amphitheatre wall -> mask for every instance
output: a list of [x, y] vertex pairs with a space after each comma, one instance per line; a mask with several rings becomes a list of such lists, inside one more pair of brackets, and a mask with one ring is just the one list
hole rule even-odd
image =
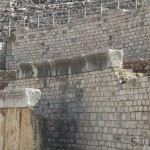
[[[39, 73], [35, 76], [21, 77], [16, 81], [10, 83], [6, 89], [21, 88], [33, 88], [40, 89], [42, 93], [42, 97], [39, 103], [39, 111], [46, 117], [47, 121], [48, 131], [47, 129], [48, 136], [47, 140], [48, 144], [47, 149], [50, 150], [54, 149], [55, 150], [61, 149], [70, 150], [70, 149], [77, 150], [148, 150], [150, 147], [149, 143], [150, 133], [150, 126], [149, 122], [150, 110], [150, 100], [149, 102], [150, 94], [150, 78], [138, 73], [134, 73], [130, 70], [121, 69], [123, 52], [119, 51], [114, 51], [116, 55], [111, 55], [114, 53], [106, 53], [110, 56], [105, 59], [98, 59], [99, 61], [95, 64], [95, 57], [91, 62], [86, 61], [86, 66], [94, 68], [98, 65], [99, 69], [90, 71], [72, 72], [69, 74], [53, 74], [44, 76], [44, 64], [40, 66]], [[77, 63], [82, 66], [81, 60], [76, 60], [75, 67]], [[55, 70], [61, 70], [61, 67], [55, 66]], [[24, 70], [25, 74], [28, 74], [28, 69]], [[71, 70], [77, 68], [72, 66]], [[110, 63], [111, 60], [116, 63]], [[117, 67], [114, 67], [118, 64], [121, 64]], [[113, 52], [113, 50], [109, 50], [109, 52]]]
[[113, 11], [107, 12], [108, 14], [104, 14], [102, 18], [98, 15], [91, 18], [81, 20], [72, 24], [58, 25], [54, 27], [41, 28], [37, 29], [21, 30], [16, 32], [12, 40], [11, 47], [8, 51], [6, 59], [6, 69], [16, 69], [18, 64], [26, 62], [41, 61], [58, 58], [65, 57], [71, 57], [75, 55], [90, 53], [95, 52], [103, 52], [107, 49], [120, 49], [124, 50], [124, 61], [130, 61], [135, 60], [141, 58], [148, 58], [150, 53], [149, 51], [150, 45], [149, 46], [150, 32], [149, 28], [150, 20], [150, 11], [149, 7], [142, 7], [137, 10], [135, 10], [124, 12]]
[[[103, 149], [112, 150], [147, 150], [150, 148], [149, 144], [150, 130], [149, 118], [150, 114], [150, 100], [149, 102], [150, 94], [150, 82], [149, 77], [143, 77], [139, 79], [130, 72], [117, 68], [110, 68], [99, 71], [95, 71], [77, 74], [66, 75], [53, 77], [43, 77], [37, 78], [21, 79], [9, 85], [9, 88], [23, 88], [27, 87], [40, 89], [42, 92], [42, 99], [40, 102], [40, 111], [44, 113], [47, 119], [48, 129], [48, 149], [82, 150], [105, 150]], [[123, 78], [125, 78], [130, 78], [127, 80]]]
[[[8, 37], [6, 61], [6, 67], [10, 72], [1, 71], [1, 80], [5, 79], [8, 86], [4, 85], [5, 89], [0, 96], [1, 106], [5, 100], [7, 105], [10, 104], [3, 95], [9, 91], [30, 88], [41, 90], [41, 97], [38, 101], [38, 111], [46, 121], [45, 127], [39, 126], [45, 134], [43, 144], [48, 147], [41, 148], [41, 150], [94, 150], [150, 150], [150, 78], [140, 73], [133, 73], [131, 69], [122, 69], [123, 59], [123, 50], [124, 52], [124, 61], [129, 62], [125, 65], [129, 66], [131, 61], [141, 58], [149, 58], [150, 54], [149, 48], [150, 30], [149, 31], [150, 17], [150, 11], [149, 7], [142, 7], [137, 10], [129, 11], [125, 12], [111, 11], [107, 14], [103, 14], [102, 19], [99, 14], [87, 19], [82, 19], [72, 24], [64, 25], [57, 25], [54, 27], [50, 27], [34, 29], [18, 29], [12, 37]], [[16, 95], [13, 93], [11, 100], [15, 100], [14, 105], [17, 102]], [[16, 79], [14, 79], [15, 73], [12, 69], [16, 70]], [[19, 104], [22, 104], [21, 99], [19, 97]], [[23, 135], [27, 131], [23, 128]], [[4, 73], [8, 76], [3, 79]], [[12, 81], [7, 83], [7, 78]], [[31, 122], [29, 128], [33, 126]], [[148, 59], [145, 63], [149, 63]], [[11, 112], [8, 106], [7, 109]]]

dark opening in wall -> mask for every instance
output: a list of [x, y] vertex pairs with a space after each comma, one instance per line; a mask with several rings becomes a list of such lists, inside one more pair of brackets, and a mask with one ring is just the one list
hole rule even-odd
[[112, 40], [112, 35], [110, 35], [109, 38], [109, 40]]
[[5, 64], [6, 50], [6, 43], [2, 42], [0, 42], [0, 70], [4, 70], [5, 68]]

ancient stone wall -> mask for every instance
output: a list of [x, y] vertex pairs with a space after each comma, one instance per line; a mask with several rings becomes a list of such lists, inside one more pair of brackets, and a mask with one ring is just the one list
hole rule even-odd
[[[107, 70], [64, 76], [60, 76], [56, 77], [27, 79], [17, 81], [13, 86], [16, 87], [29, 87], [40, 88], [42, 91], [42, 100], [40, 104], [40, 109], [44, 112], [48, 122], [49, 127], [48, 134], [49, 149], [58, 149], [91, 150], [114, 149], [129, 150], [148, 150], [149, 148], [150, 129], [149, 120], [150, 113], [149, 106], [150, 102], [149, 99], [149, 95], [150, 84], [149, 77], [144, 77], [140, 79], [129, 80], [126, 84], [122, 79], [131, 73], [125, 72], [123, 76], [123, 70], [117, 69], [105, 69]], [[144, 143], [141, 146], [141, 138]]]
[[[7, 39], [7, 47], [6, 68], [10, 71], [0, 71], [0, 89], [6, 89], [0, 92], [0, 149], [5, 150], [17, 150], [26, 149], [31, 150], [35, 149], [44, 150], [139, 150], [150, 150], [150, 80], [149, 76], [145, 76], [139, 72], [149, 73], [149, 59], [138, 62], [133, 60], [141, 58], [149, 58], [150, 54], [149, 48], [150, 30], [149, 31], [150, 17], [150, 11], [149, 7], [142, 7], [139, 9], [128, 12], [108, 11], [102, 15], [95, 15], [84, 19], [80, 19], [76, 22], [65, 25], [58, 25], [35, 29], [19, 29]], [[41, 99], [35, 99], [39, 94], [29, 88], [40, 89], [42, 94]], [[123, 61], [123, 54], [121, 50], [111, 50], [113, 49], [122, 49], [124, 53], [125, 66], [129, 69], [122, 69]], [[43, 115], [46, 119], [46, 123], [43, 127]], [[40, 115], [40, 117], [33, 113], [35, 109]], [[134, 68], [136, 73], [131, 73]], [[141, 62], [143, 64], [141, 69]]]
[[6, 69], [16, 69], [17, 65], [24, 62], [38, 61], [64, 57], [71, 57], [75, 55], [84, 54], [94, 52], [102, 52], [108, 48], [117, 49], [123, 49], [125, 54], [124, 58], [126, 61], [133, 60], [140, 58], [145, 58], [149, 57], [149, 40], [150, 36], [149, 23], [150, 10], [149, 7], [143, 7], [139, 9], [127, 12], [110, 11], [108, 14], [103, 16], [103, 19], [101, 19], [100, 15], [90, 18], [86, 20], [81, 20], [76, 23], [68, 25], [58, 25], [53, 28], [44, 28], [22, 31], [24, 30], [19, 31], [15, 34], [16, 38], [11, 47], [12, 52], [7, 55]]
[[[48, 127], [47, 134], [48, 132], [48, 150], [64, 149], [67, 150], [73, 149], [74, 150], [142, 150], [148, 150], [150, 147], [149, 143], [150, 139], [150, 124], [149, 120], [150, 112], [149, 108], [150, 102], [149, 100], [150, 96], [150, 82], [149, 77], [143, 77], [139, 74], [134, 74], [129, 70], [125, 70], [120, 67], [110, 67], [106, 65], [102, 69], [89, 72], [85, 71], [86, 72], [73, 73], [66, 75], [60, 75], [44, 77], [43, 76], [23, 78], [11, 83], [8, 88], [23, 88], [28, 87], [41, 89], [42, 93], [42, 99], [40, 102], [40, 111], [44, 114], [47, 119]], [[88, 64], [93, 64], [93, 68], [95, 63], [91, 62]], [[118, 59], [112, 59], [115, 61]]]

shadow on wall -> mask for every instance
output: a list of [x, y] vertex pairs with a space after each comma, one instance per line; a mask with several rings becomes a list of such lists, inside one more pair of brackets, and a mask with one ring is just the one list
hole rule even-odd
[[[76, 81], [77, 82], [71, 85], [70, 84], [67, 78], [66, 80], [62, 83], [64, 84], [60, 86], [59, 87], [62, 92], [60, 97], [58, 101], [58, 109], [56, 113], [55, 111], [54, 117], [54, 121], [49, 129], [49, 137], [51, 140], [51, 142], [49, 142], [49, 148], [52, 149], [70, 150], [70, 149], [74, 150], [78, 150], [85, 149], [85, 146], [84, 149], [82, 144], [81, 146], [78, 142], [79, 136], [79, 127], [80, 125], [79, 112], [83, 111], [83, 107], [82, 100], [84, 92], [85, 91], [81, 88], [78, 88], [80, 84], [80, 80]], [[80, 136], [80, 140], [82, 139]]]
[[5, 69], [5, 65], [6, 51], [6, 43], [0, 42], [0, 70], [4, 70]]

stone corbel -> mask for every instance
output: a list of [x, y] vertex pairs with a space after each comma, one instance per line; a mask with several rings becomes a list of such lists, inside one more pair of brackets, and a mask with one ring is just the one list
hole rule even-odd
[[43, 62], [42, 60], [41, 62], [27, 63], [21, 64], [19, 68], [19, 78], [39, 77], [44, 77], [57, 76], [73, 74], [82, 73], [101, 70], [109, 68], [113, 68], [117, 67], [122, 68], [123, 62], [123, 51], [121, 50], [115, 50], [109, 49], [107, 52], [103, 53], [98, 52], [96, 53], [84, 54], [67, 58], [56, 59], [48, 61]]

